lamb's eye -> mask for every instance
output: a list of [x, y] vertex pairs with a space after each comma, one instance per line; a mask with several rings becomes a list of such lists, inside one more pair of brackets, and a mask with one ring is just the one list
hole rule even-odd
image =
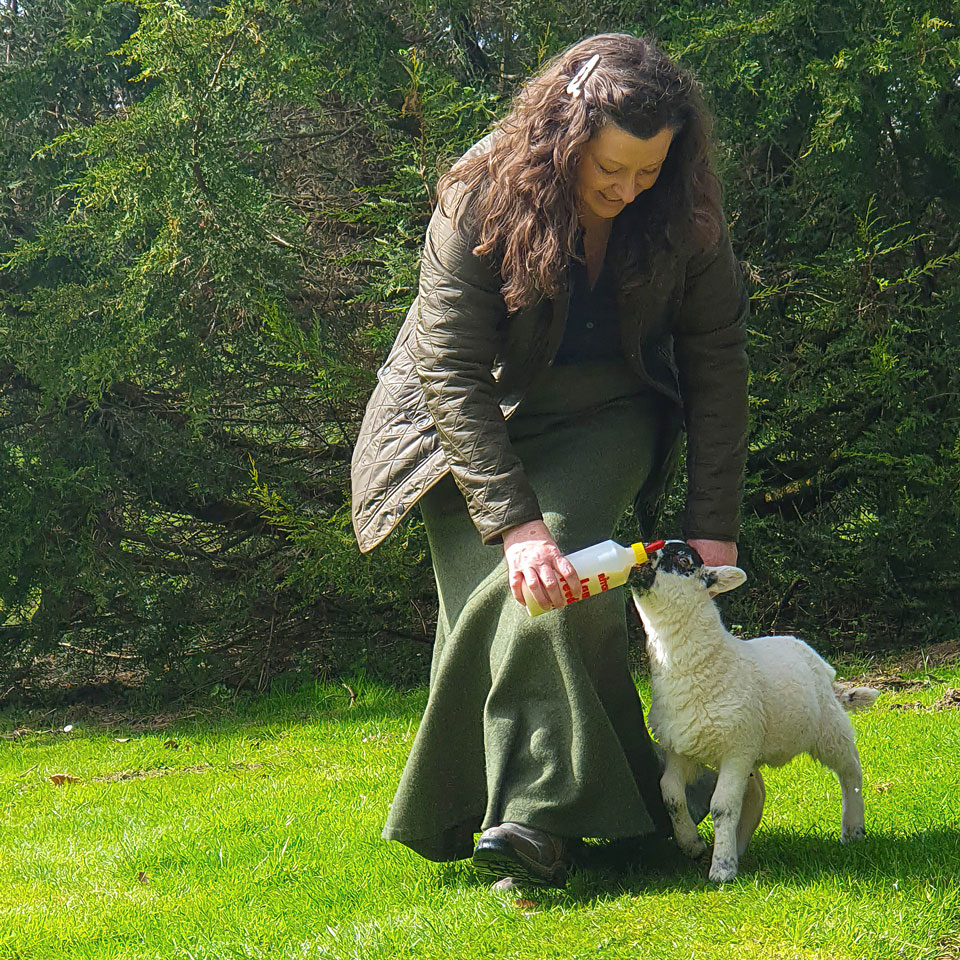
[[689, 570], [691, 568], [692, 562], [691, 558], [685, 555], [681, 555], [678, 559], [678, 564], [681, 569], [685, 571]]

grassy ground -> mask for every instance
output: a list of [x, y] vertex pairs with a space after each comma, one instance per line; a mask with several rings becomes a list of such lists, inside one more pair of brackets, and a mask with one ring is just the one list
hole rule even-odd
[[[840, 790], [832, 775], [805, 758], [766, 774], [769, 806], [736, 881], [718, 889], [705, 880], [705, 865], [686, 862], [662, 846], [626, 872], [613, 866], [573, 875], [566, 890], [496, 895], [476, 881], [468, 864], [434, 865], [377, 836], [424, 704], [424, 692], [405, 695], [363, 685], [308, 688], [227, 710], [202, 710], [171, 723], [60, 715], [0, 718], [0, 958], [336, 958], [636, 958], [960, 958], [960, 711], [933, 708], [948, 687], [960, 687], [960, 669], [947, 666], [883, 696], [870, 713], [854, 717], [864, 764], [869, 838], [857, 845], [839, 845]], [[59, 773], [79, 779], [57, 787], [49, 778]]]

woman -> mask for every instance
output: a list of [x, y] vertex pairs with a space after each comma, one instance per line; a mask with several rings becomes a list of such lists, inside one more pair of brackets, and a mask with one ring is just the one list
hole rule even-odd
[[[383, 833], [436, 861], [470, 857], [487, 876], [562, 882], [573, 839], [667, 834], [671, 828], [660, 797], [658, 767], [628, 668], [626, 614], [621, 590], [565, 606], [563, 587], [579, 597], [580, 585], [565, 554], [611, 536], [619, 516], [633, 500], [648, 535], [676, 456], [680, 426], [686, 423], [688, 484], [683, 534], [709, 564], [735, 563], [746, 423], [745, 293], [729, 241], [710, 155], [709, 122], [694, 81], [650, 43], [624, 34], [590, 36], [559, 54], [521, 89], [510, 113], [439, 181], [440, 202], [427, 230], [419, 289], [368, 406], [353, 462], [354, 526], [362, 550], [372, 549], [419, 500], [441, 599], [428, 703]], [[521, 604], [524, 581], [540, 605], [557, 609], [532, 620]]]

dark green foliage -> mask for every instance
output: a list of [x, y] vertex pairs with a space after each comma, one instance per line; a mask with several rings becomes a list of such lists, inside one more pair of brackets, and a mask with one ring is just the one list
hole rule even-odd
[[[751, 631], [798, 629], [819, 646], [935, 641], [955, 634], [958, 601], [960, 274], [960, 48], [955, 10], [911, 3], [637, 4], [578, 12], [555, 4], [309, 3], [251, 0], [223, 3], [8, 0], [0, 5], [0, 522], [0, 694], [64, 651], [68, 672], [129, 668], [186, 688], [219, 680], [261, 688], [279, 671], [364, 669], [408, 679], [422, 678], [433, 607], [430, 564], [416, 517], [368, 558], [357, 554], [349, 524], [348, 455], [373, 378], [416, 288], [417, 259], [440, 171], [506, 110], [517, 83], [566, 43], [604, 28], [650, 33], [699, 76], [716, 111], [727, 211], [752, 287], [753, 424], [742, 552], [752, 582], [730, 600], [733, 619]], [[663, 533], [675, 534], [677, 492]]]
[[[346, 470], [357, 409], [370, 381], [343, 342], [358, 322], [345, 304], [352, 286], [338, 265], [341, 253], [320, 240], [332, 217], [309, 208], [316, 184], [299, 196], [295, 179], [311, 168], [296, 155], [301, 143], [334, 140], [340, 131], [317, 92], [326, 89], [323, 63], [306, 44], [307, 26], [284, 4], [231, 4], [200, 19], [176, 3], [124, 4], [126, 37], [112, 33], [98, 39], [111, 76], [123, 61], [122, 88], [105, 80], [103, 97], [69, 122], [43, 131], [16, 162], [30, 172], [45, 163], [53, 175], [33, 180], [31, 195], [14, 199], [14, 211], [35, 210], [20, 236], [8, 236], [4, 296], [5, 467], [3, 608], [9, 612], [0, 639], [12, 678], [28, 672], [34, 659], [64, 643], [108, 657], [136, 655], [151, 674], [187, 684], [226, 673], [235, 682], [265, 683], [273, 666], [310, 650], [317, 666], [357, 659], [356, 643], [370, 633], [369, 618], [357, 622], [346, 596], [370, 602], [370, 566], [356, 557], [346, 519]], [[26, 137], [37, 108], [21, 98], [7, 114], [7, 126]], [[70, 42], [55, 19], [41, 21], [46, 47], [59, 54]], [[412, 561], [394, 547], [381, 562], [405, 567]], [[91, 13], [87, 26], [105, 32], [114, 22]], [[398, 598], [387, 589], [375, 601], [382, 609]], [[357, 163], [345, 155], [344, 174]]]
[[960, 389], [960, 289], [957, 282], [960, 209], [960, 89], [958, 85], [956, 8], [944, 3], [938, 13], [914, 3], [825, 4], [804, 2], [768, 7], [749, 4], [701, 15], [685, 26], [684, 58], [696, 65], [713, 93], [724, 144], [725, 180], [739, 248], [754, 281], [753, 416], [744, 546], [755, 582], [733, 602], [738, 615], [760, 629], [799, 628], [822, 646], [834, 641], [894, 644], [945, 639], [940, 632], [955, 630], [960, 588], [957, 531], [960, 519], [957, 400]]

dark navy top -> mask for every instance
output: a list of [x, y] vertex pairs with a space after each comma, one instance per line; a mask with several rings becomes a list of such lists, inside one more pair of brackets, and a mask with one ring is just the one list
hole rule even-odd
[[[612, 361], [622, 358], [616, 299], [616, 285], [609, 266], [609, 256], [605, 257], [593, 291], [589, 286], [586, 264], [572, 258], [569, 265], [569, 285], [570, 297], [565, 331], [554, 364], [573, 364], [583, 362]], [[584, 256], [582, 233], [578, 240], [578, 256]]]

